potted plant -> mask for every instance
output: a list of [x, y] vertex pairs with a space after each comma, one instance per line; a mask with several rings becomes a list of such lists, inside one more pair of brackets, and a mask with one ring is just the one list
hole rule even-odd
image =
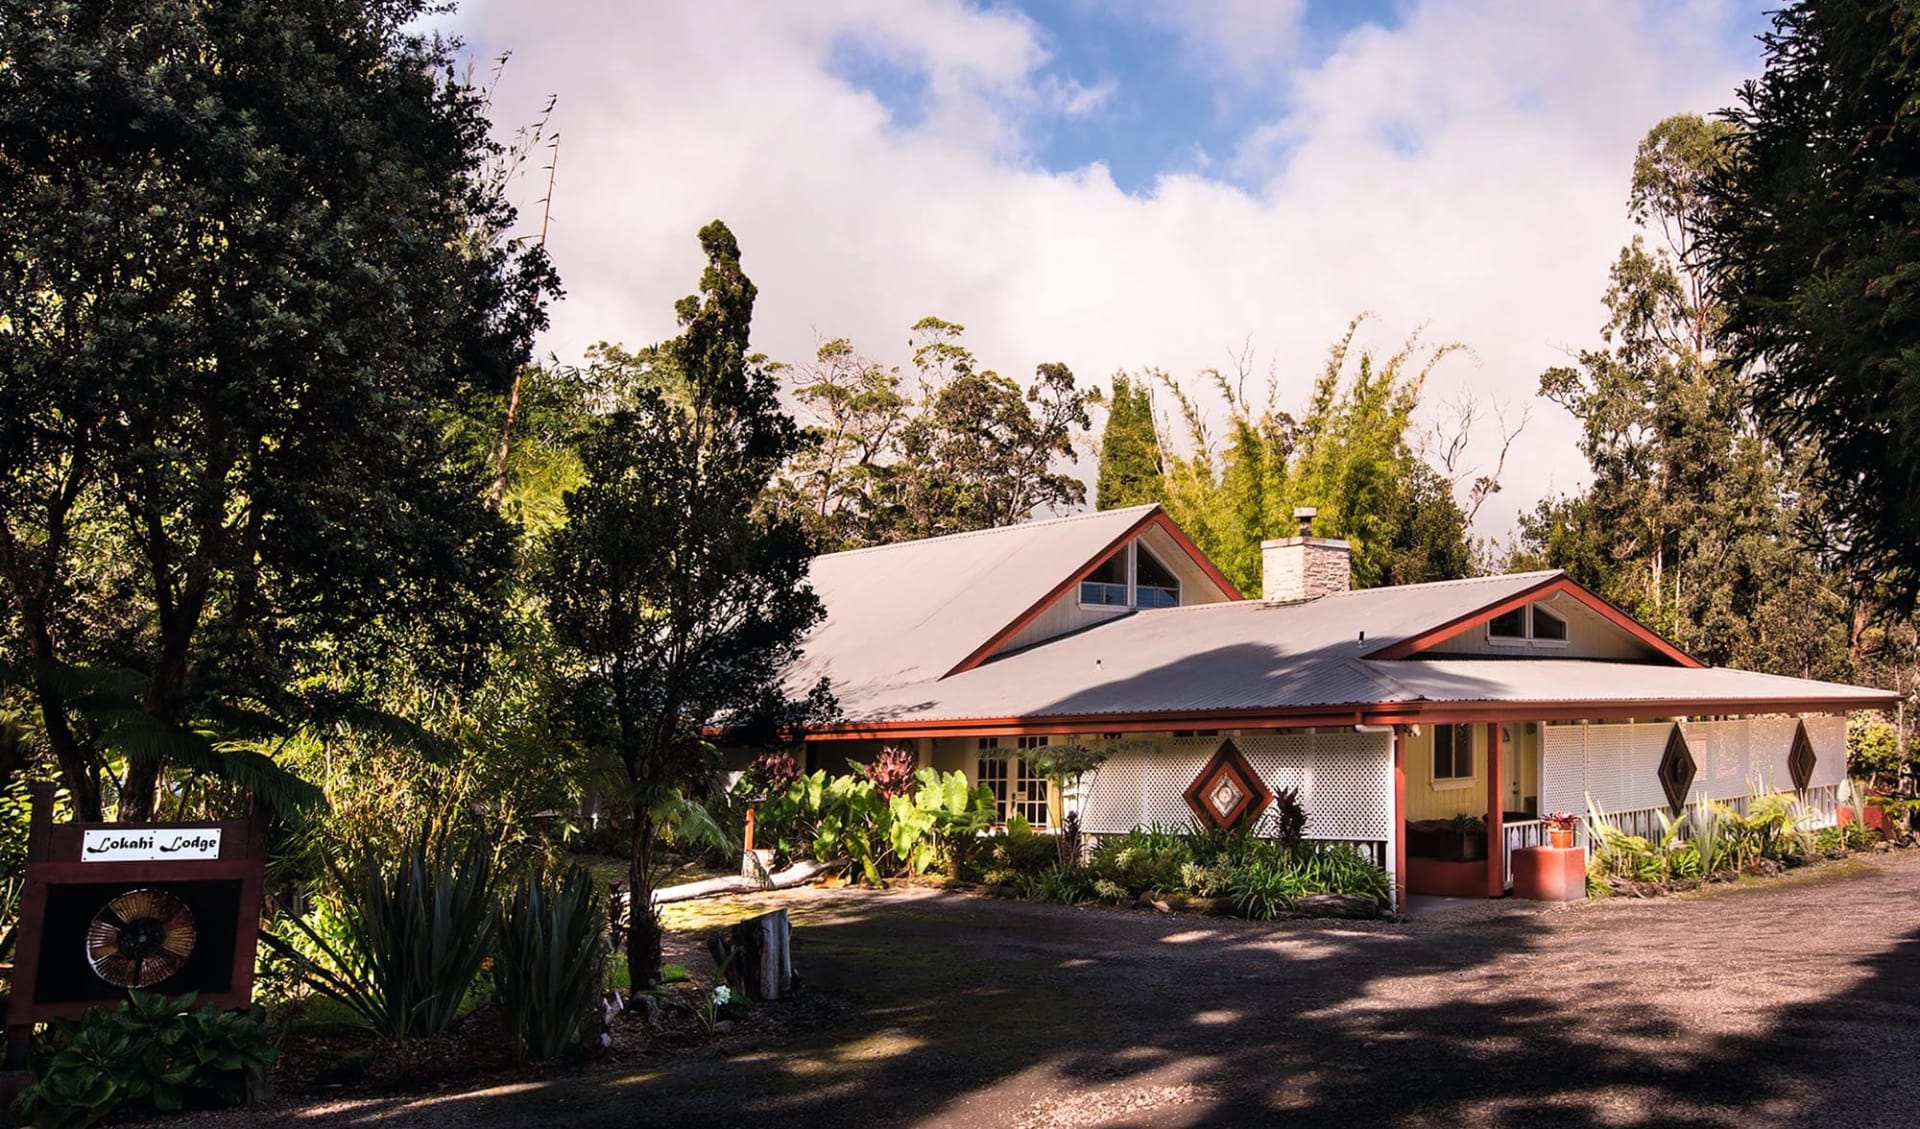
[[1545, 814], [1541, 819], [1548, 826], [1550, 846], [1557, 849], [1568, 849], [1573, 847], [1575, 830], [1579, 817], [1571, 812], [1558, 811]]

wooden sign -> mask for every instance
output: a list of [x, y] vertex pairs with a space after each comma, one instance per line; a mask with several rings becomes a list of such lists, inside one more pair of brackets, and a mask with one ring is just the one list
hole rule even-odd
[[77, 1019], [95, 1007], [118, 1003], [132, 987], [173, 995], [197, 991], [200, 1002], [232, 1009], [251, 1007], [265, 858], [265, 819], [257, 807], [251, 820], [167, 824], [53, 823], [53, 785], [35, 785], [15, 967], [6, 1014], [6, 1067], [23, 1068], [33, 1025], [57, 1018]]

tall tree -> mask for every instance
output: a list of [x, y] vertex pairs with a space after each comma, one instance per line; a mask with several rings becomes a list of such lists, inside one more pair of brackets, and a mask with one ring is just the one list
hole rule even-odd
[[1875, 574], [1907, 608], [1920, 593], [1920, 414], [1920, 247], [1920, 38], [1920, 8], [1893, 0], [1798, 0], [1773, 16], [1763, 76], [1744, 84], [1727, 118], [1733, 128], [1728, 161], [1708, 181], [1701, 256], [1716, 276], [1726, 316], [1718, 337], [1750, 382], [1755, 405], [1766, 424], [1790, 447], [1809, 446], [1820, 456], [1811, 466], [1833, 526], [1833, 540], [1860, 572]]
[[1354, 541], [1354, 583], [1363, 586], [1456, 578], [1472, 567], [1464, 515], [1448, 484], [1419, 459], [1412, 446], [1413, 419], [1427, 376], [1459, 346], [1423, 347], [1416, 334], [1397, 352], [1384, 358], [1353, 345], [1363, 319], [1356, 319], [1332, 348], [1313, 388], [1307, 412], [1299, 419], [1277, 409], [1278, 383], [1269, 381], [1264, 400], [1255, 400], [1245, 391], [1251, 369], [1244, 356], [1234, 379], [1213, 371], [1206, 374], [1228, 406], [1225, 444], [1217, 452], [1198, 402], [1176, 383], [1167, 384], [1189, 432], [1190, 453], [1169, 459], [1168, 510], [1243, 592], [1257, 592], [1261, 574], [1261, 540], [1291, 532], [1293, 507], [1310, 504], [1320, 509], [1316, 532]]
[[277, 779], [257, 746], [266, 718], [314, 706], [297, 700], [297, 670], [351, 654], [356, 668], [401, 642], [417, 649], [421, 669], [470, 674], [510, 548], [507, 528], [480, 503], [484, 469], [452, 457], [441, 430], [443, 410], [505, 386], [542, 322], [552, 275], [542, 254], [501, 239], [512, 211], [477, 175], [494, 150], [481, 98], [456, 77], [449, 45], [408, 30], [431, 9], [424, 0], [55, 3], [0, 0], [0, 594], [6, 613], [0, 675], [30, 698], [77, 812], [98, 819], [117, 782], [121, 818], [148, 817], [170, 768], [193, 770], [261, 788]]
[[668, 389], [649, 383], [621, 390], [623, 404], [595, 427], [580, 449], [585, 481], [565, 497], [566, 523], [551, 534], [539, 583], [557, 639], [568, 655], [566, 704], [578, 742], [617, 764], [627, 786], [632, 921], [630, 963], [636, 986], [656, 983], [660, 972], [660, 934], [653, 907], [656, 849], [671, 820], [700, 798], [721, 764], [708, 737], [713, 730], [776, 720], [790, 708], [778, 690], [781, 672], [797, 655], [799, 639], [824, 614], [806, 579], [813, 548], [799, 519], [765, 503], [768, 486], [805, 443], [800, 427], [779, 407], [777, 375], [748, 345], [755, 289], [741, 269], [738, 245], [725, 225], [715, 220], [698, 233], [708, 262], [697, 294], [677, 304], [682, 334], [656, 351], [677, 377]]
[[1807, 462], [1790, 458], [1765, 435], [1747, 409], [1737, 369], [1716, 345], [1726, 312], [1698, 247], [1704, 185], [1722, 168], [1733, 128], [1695, 115], [1676, 115], [1655, 125], [1637, 150], [1627, 203], [1640, 230], [1611, 267], [1602, 347], [1581, 352], [1578, 364], [1544, 373], [1540, 390], [1579, 419], [1594, 481], [1582, 497], [1548, 501], [1521, 522], [1527, 550], [1517, 562], [1561, 566], [1708, 661], [1798, 674], [1843, 675], [1847, 648], [1829, 649], [1827, 628], [1848, 618], [1846, 586], [1823, 558], [1800, 547], [1794, 527], [1815, 518], [1804, 482]]
[[1164, 460], [1153, 409], [1151, 383], [1156, 377], [1151, 372], [1136, 378], [1119, 371], [1112, 379], [1107, 420], [1101, 438], [1096, 486], [1096, 508], [1103, 510], [1165, 501]]
[[915, 388], [908, 389], [900, 373], [860, 354], [843, 338], [827, 342], [793, 382], [795, 397], [812, 420], [809, 432], [819, 441], [787, 467], [780, 490], [783, 506], [803, 515], [826, 549], [839, 549], [1009, 525], [1028, 520], [1036, 511], [1083, 503], [1085, 484], [1059, 465], [1074, 456], [1074, 437], [1089, 426], [1090, 393], [1079, 389], [1066, 365], [1039, 364], [1034, 383], [1023, 390], [1017, 382], [981, 367], [963, 341], [964, 327], [932, 316], [913, 326]]

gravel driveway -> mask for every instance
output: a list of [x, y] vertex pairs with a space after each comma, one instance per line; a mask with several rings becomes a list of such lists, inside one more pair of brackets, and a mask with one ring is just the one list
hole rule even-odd
[[807, 891], [757, 897], [735, 911], [785, 904], [796, 916], [796, 963], [836, 1008], [825, 1025], [770, 1045], [736, 1047], [714, 1058], [673, 1061], [645, 1075], [588, 1074], [455, 1096], [360, 1103], [253, 1119], [299, 1125], [820, 1126], [1430, 1126], [1920, 1125], [1920, 855], [1899, 854], [1824, 866], [1771, 882], [1655, 901], [1605, 901], [1546, 912], [1502, 902], [1463, 916], [1397, 925], [1259, 925], [1088, 907], [1069, 909], [926, 891]]

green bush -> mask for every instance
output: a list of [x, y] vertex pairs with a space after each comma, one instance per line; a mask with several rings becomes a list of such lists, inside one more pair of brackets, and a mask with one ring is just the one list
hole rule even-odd
[[1155, 825], [1146, 829], [1137, 828], [1124, 835], [1103, 837], [1093, 850], [1089, 865], [1096, 877], [1123, 893], [1121, 900], [1136, 898], [1143, 894], [1182, 891], [1182, 869], [1195, 861], [1192, 834], [1183, 831], [1165, 829]]
[[515, 884], [501, 908], [498, 953], [493, 968], [493, 980], [506, 1025], [522, 1061], [548, 1061], [559, 1058], [576, 1043], [584, 1015], [598, 998], [606, 954], [601, 937], [605, 923], [602, 902], [590, 871], [575, 866], [556, 876], [539, 867], [527, 871]]
[[1059, 865], [1059, 852], [1055, 836], [1036, 833], [1024, 818], [1015, 815], [1004, 830], [993, 835], [986, 841], [983, 852], [986, 862], [985, 880], [991, 885], [1017, 885], [1021, 880], [1034, 878]]
[[494, 944], [498, 919], [494, 861], [486, 843], [473, 837], [458, 847], [424, 834], [411, 839], [390, 862], [368, 847], [356, 874], [335, 874], [338, 903], [329, 929], [296, 915], [287, 918], [292, 935], [262, 934], [266, 943], [293, 962], [315, 991], [341, 1002], [374, 1032], [402, 1043], [414, 1036], [443, 1034], [452, 1026]]
[[990, 789], [969, 786], [963, 773], [942, 774], [930, 767], [914, 773], [912, 791], [889, 798], [870, 780], [860, 776], [828, 777], [824, 770], [796, 777], [785, 791], [766, 806], [763, 824], [778, 853], [790, 858], [806, 855], [822, 861], [848, 860], [857, 875], [876, 885], [895, 875], [924, 873], [942, 860], [956, 873], [980, 833], [992, 823], [993, 799]]
[[21, 1094], [14, 1108], [24, 1123], [37, 1127], [92, 1126], [113, 1117], [240, 1104], [247, 1099], [250, 1086], [267, 1076], [277, 1054], [268, 1027], [248, 1016], [210, 1006], [195, 1008], [194, 994], [174, 998], [133, 990], [126, 1004], [92, 1010], [81, 1022], [55, 1021], [49, 1040], [54, 1052], [34, 1066], [35, 1081]]
[[1061, 865], [1056, 863], [1036, 874], [1019, 876], [1012, 884], [1018, 896], [1035, 901], [1074, 905], [1095, 896], [1095, 879], [1086, 868]]

